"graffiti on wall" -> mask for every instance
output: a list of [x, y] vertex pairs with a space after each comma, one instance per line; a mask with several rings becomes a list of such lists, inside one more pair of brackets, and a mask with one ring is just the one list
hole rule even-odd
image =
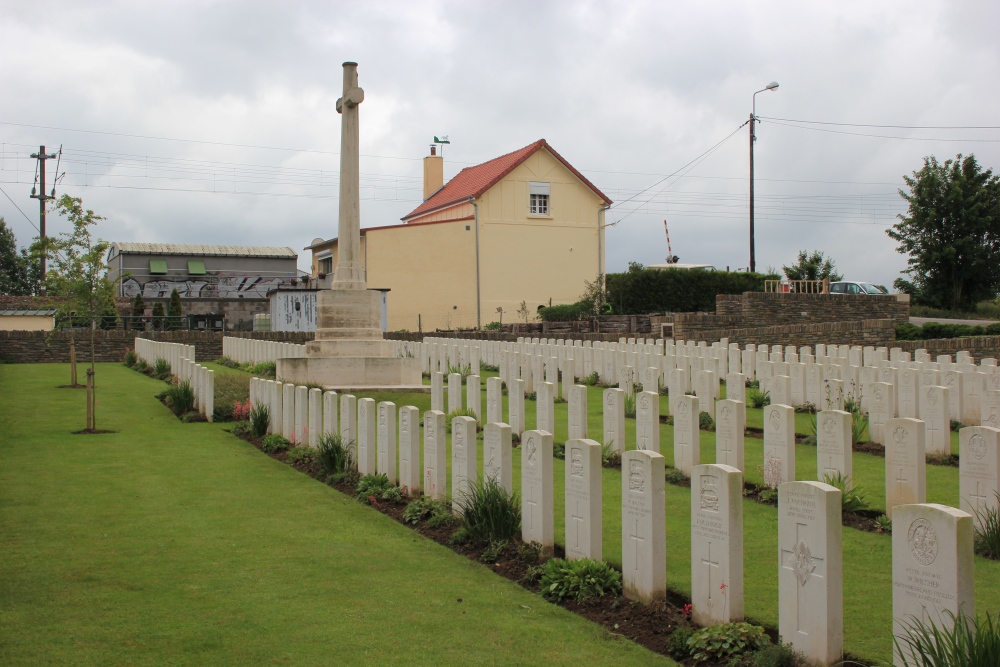
[[211, 279], [171, 280], [152, 280], [142, 283], [133, 278], [125, 280], [123, 286], [123, 295], [133, 299], [136, 294], [141, 294], [143, 298], [168, 298], [175, 288], [182, 298], [240, 298], [263, 299], [267, 297], [267, 293], [284, 283], [284, 279], [264, 277], [242, 274], [219, 275], [217, 282]]

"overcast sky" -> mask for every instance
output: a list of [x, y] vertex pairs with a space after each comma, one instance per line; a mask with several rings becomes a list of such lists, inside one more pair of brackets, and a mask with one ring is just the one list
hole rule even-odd
[[[775, 79], [781, 88], [757, 95], [756, 191], [758, 269], [790, 263], [799, 249], [821, 249], [832, 257], [847, 278], [890, 285], [906, 263], [884, 231], [906, 207], [896, 192], [924, 157], [974, 153], [985, 167], [1000, 167], [1000, 130], [960, 128], [1000, 125], [999, 3], [993, 2], [477, 2], [24, 2], [0, 2], [0, 187], [36, 223], [38, 202], [29, 198], [38, 145], [64, 150], [58, 194], [70, 193], [107, 218], [98, 231], [105, 240], [292, 246], [306, 268], [311, 239], [336, 235], [341, 62], [356, 60], [366, 97], [361, 109], [362, 227], [396, 223], [421, 200], [421, 160], [433, 135], [450, 135], [445, 176], [544, 138], [617, 203], [608, 215], [608, 270], [623, 270], [629, 262], [661, 263], [667, 254], [662, 221], [668, 219], [673, 252], [685, 261], [742, 269], [748, 265], [748, 126], [753, 93]], [[24, 245], [38, 232], [10, 201], [0, 194], [0, 212]], [[878, 125], [956, 126], [960, 129], [912, 129], [790, 123], [768, 119]], [[64, 221], [49, 216], [49, 233], [66, 230]]]

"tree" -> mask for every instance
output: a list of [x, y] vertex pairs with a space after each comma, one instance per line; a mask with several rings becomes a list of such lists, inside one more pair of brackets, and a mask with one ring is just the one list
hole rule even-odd
[[180, 318], [182, 314], [181, 298], [176, 288], [174, 288], [171, 294], [167, 308], [167, 314], [170, 319], [168, 320], [170, 329], [176, 329], [180, 328], [179, 319], [174, 318]]
[[[99, 318], [114, 310], [115, 283], [108, 280], [105, 258], [109, 243], [93, 237], [91, 228], [104, 218], [83, 207], [81, 199], [64, 195], [57, 201], [56, 212], [67, 218], [72, 226], [72, 231], [37, 241], [33, 246], [33, 257], [44, 252], [52, 264], [46, 276], [46, 287], [49, 294], [65, 298], [57, 313], [62, 319], [70, 318], [71, 345], [75, 344], [72, 332], [73, 322], [84, 322], [90, 330], [90, 367], [87, 373], [87, 431], [96, 430], [95, 372], [96, 360], [95, 332]], [[73, 377], [75, 385], [75, 367]]]
[[933, 156], [924, 159], [924, 168], [904, 178], [909, 191], [898, 190], [908, 204], [908, 210], [886, 233], [898, 243], [897, 252], [908, 255], [908, 268], [904, 271], [917, 301], [926, 305], [955, 310], [971, 310], [978, 301], [995, 296], [1000, 285], [1000, 179], [989, 170], [983, 171], [972, 154], [965, 158], [961, 154], [940, 164]]
[[18, 255], [17, 242], [14, 233], [7, 225], [4, 218], [0, 215], [0, 295], [22, 296], [32, 294], [29, 270], [29, 260], [24, 250]]
[[813, 281], [829, 279], [831, 281], [838, 281], [842, 279], [842, 275], [836, 273], [836, 268], [833, 260], [824, 256], [823, 252], [815, 250], [810, 254], [805, 250], [800, 250], [797, 257], [797, 264], [782, 267], [788, 280], [808, 280]]

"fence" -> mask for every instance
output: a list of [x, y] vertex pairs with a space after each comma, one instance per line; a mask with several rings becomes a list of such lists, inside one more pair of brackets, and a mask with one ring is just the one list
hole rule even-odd
[[151, 365], [155, 364], [157, 359], [163, 359], [169, 364], [171, 372], [182, 382], [188, 382], [194, 393], [196, 407], [199, 413], [205, 416], [209, 421], [213, 421], [214, 405], [214, 371], [195, 362], [195, 346], [175, 343], [162, 342], [135, 338], [135, 351], [138, 357]]

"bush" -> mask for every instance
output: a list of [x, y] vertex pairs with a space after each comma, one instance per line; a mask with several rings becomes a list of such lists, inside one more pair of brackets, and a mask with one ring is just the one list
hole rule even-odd
[[987, 613], [982, 617], [971, 619], [961, 613], [957, 616], [948, 609], [943, 612], [948, 616], [951, 627], [939, 627], [932, 621], [925, 622], [913, 616], [901, 621], [902, 633], [893, 637], [895, 650], [904, 657], [903, 664], [907, 667], [983, 667], [1000, 665], [1000, 615], [995, 617]]
[[618, 595], [622, 590], [621, 574], [604, 562], [586, 558], [571, 561], [555, 558], [545, 562], [539, 583], [542, 595], [545, 599], [558, 602], [569, 600], [581, 602], [591, 598], [598, 598], [608, 595]]
[[871, 508], [870, 502], [867, 499], [867, 494], [863, 487], [852, 487], [850, 476], [844, 476], [839, 470], [837, 473], [824, 475], [823, 482], [839, 489], [842, 494], [842, 511], [850, 513], [867, 510]]
[[261, 403], [251, 407], [248, 417], [251, 428], [250, 433], [255, 437], [260, 438], [267, 434], [270, 423], [270, 406], [266, 404]]
[[286, 461], [291, 464], [298, 463], [309, 464], [316, 458], [316, 450], [306, 445], [300, 445], [289, 448]]
[[769, 392], [762, 392], [759, 388], [753, 387], [749, 387], [746, 392], [747, 407], [759, 409], [770, 405], [770, 401]]
[[890, 534], [892, 530], [892, 523], [890, 518], [885, 513], [876, 518], [876, 532], [880, 534]]
[[156, 358], [153, 370], [155, 376], [161, 379], [164, 379], [170, 376], [171, 372], [171, 367], [167, 360], [160, 358]]
[[696, 664], [703, 662], [721, 663], [733, 657], [757, 651], [770, 646], [770, 639], [762, 627], [743, 622], [733, 622], [699, 629], [688, 638], [687, 642], [691, 656]]
[[613, 467], [620, 466], [622, 457], [620, 451], [615, 451], [613, 448], [614, 444], [613, 440], [606, 443], [602, 444], [602, 465], [606, 467]]
[[263, 378], [268, 378], [272, 379], [276, 377], [276, 362], [267, 361], [251, 365], [247, 369], [252, 375]]
[[369, 474], [361, 478], [356, 487], [358, 501], [368, 505], [378, 504], [378, 501], [397, 503], [402, 502], [402, 495], [399, 488], [391, 484], [385, 474]]
[[679, 660], [684, 660], [690, 656], [690, 649], [688, 641], [694, 633], [694, 629], [686, 626], [682, 626], [675, 629], [668, 637], [666, 651], [672, 657]]
[[708, 412], [702, 411], [699, 415], [699, 429], [706, 431], [715, 431], [715, 421]]
[[477, 544], [485, 544], [519, 537], [521, 532], [521, 506], [519, 494], [515, 492], [509, 492], [494, 478], [490, 477], [485, 479], [468, 480], [468, 488], [463, 497], [452, 500], [460, 510], [461, 522], [471, 541]]
[[249, 421], [252, 406], [249, 397], [244, 401], [234, 401], [232, 413], [234, 421]]
[[148, 364], [145, 360], [141, 358], [137, 360], [134, 369], [142, 373], [147, 373], [150, 369]]
[[433, 526], [458, 522], [451, 511], [445, 503], [423, 495], [421, 498], [410, 503], [403, 512], [403, 519], [405, 523], [416, 524], [422, 521], [426, 521]]
[[[214, 387], [214, 405], [217, 421], [228, 421], [234, 419], [238, 419], [236, 415], [236, 404], [242, 405], [249, 400], [249, 388], [250, 378], [234, 373], [216, 373]], [[247, 413], [244, 419], [249, 418]]]
[[588, 318], [594, 316], [594, 305], [592, 301], [587, 300], [583, 300], [572, 304], [568, 304], [543, 307], [538, 310], [538, 316], [541, 321], [553, 322], [574, 321]]
[[341, 435], [337, 434], [325, 434], [320, 437], [318, 444], [318, 459], [324, 470], [328, 475], [332, 475], [346, 473], [354, 467], [353, 453], [354, 441], [345, 443]]
[[665, 469], [665, 482], [671, 484], [685, 484], [690, 480], [685, 473], [679, 469], [671, 467]]
[[[475, 412], [470, 408], [462, 408], [451, 411], [447, 414], [445, 420], [447, 433], [452, 433], [452, 421], [456, 418], [461, 416], [470, 417], [477, 419]], [[481, 430], [481, 426], [477, 421], [477, 431]]]
[[235, 437], [244, 438], [250, 436], [252, 432], [252, 425], [246, 421], [242, 421], [232, 424], [231, 432]]
[[170, 408], [179, 416], [194, 410], [195, 400], [195, 396], [192, 388], [187, 381], [184, 381], [176, 385], [170, 385], [165, 392], [165, 401]]
[[954, 324], [942, 324], [935, 322], [928, 322], [921, 327], [905, 322], [896, 325], [896, 340], [920, 340], [971, 337], [988, 335], [993, 336], [1000, 335], [1000, 323], [994, 323], [984, 326], [978, 326]]
[[138, 357], [134, 349], [127, 349], [124, 358], [123, 362], [126, 367], [133, 368], [136, 364], [138, 360]]
[[[975, 552], [985, 557], [1000, 561], [1000, 509], [987, 507], [980, 511], [976, 512], [980, 525], [975, 528]], [[996, 499], [1000, 502], [1000, 493], [995, 492]]]
[[280, 434], [271, 434], [266, 436], [262, 439], [261, 448], [265, 453], [273, 453], [287, 450], [291, 445], [290, 441]]
[[600, 382], [599, 373], [595, 371], [581, 380], [581, 384], [588, 386], [597, 386]]
[[745, 292], [763, 292], [765, 279], [778, 279], [777, 275], [770, 276], [740, 272], [671, 269], [662, 270], [645, 269], [638, 265], [632, 265], [626, 273], [608, 274], [606, 280], [608, 300], [615, 314], [645, 314], [657, 312], [680, 312], [715, 311], [716, 296], [720, 294], [741, 294]]
[[779, 643], [762, 649], [754, 654], [752, 663], [753, 667], [805, 667], [806, 663], [799, 654], [794, 651], [790, 644], [785, 644]]

